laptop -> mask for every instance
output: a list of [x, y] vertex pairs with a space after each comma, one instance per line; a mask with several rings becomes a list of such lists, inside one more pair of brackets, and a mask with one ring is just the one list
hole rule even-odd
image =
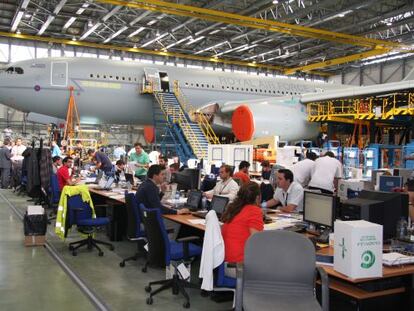
[[200, 205], [202, 197], [202, 192], [197, 190], [191, 190], [189, 193], [187, 201], [184, 205], [183, 208], [187, 208], [191, 211], [195, 211], [199, 210]]
[[104, 190], [111, 190], [111, 187], [114, 182], [114, 177], [109, 177], [108, 180], [102, 179], [100, 181], [98, 185], [97, 189]]
[[[210, 210], [214, 210], [216, 213], [218, 218], [220, 218], [223, 213], [224, 213], [225, 209], [229, 202], [229, 198], [221, 196], [214, 195], [212, 200], [211, 202], [211, 206]], [[198, 211], [191, 214], [197, 217], [204, 218], [206, 217], [207, 211]]]
[[99, 183], [103, 176], [103, 171], [99, 171], [98, 175], [97, 175], [95, 180], [93, 181], [86, 181], [85, 184], [99, 184]]
[[127, 183], [128, 181], [133, 187], [134, 185], [134, 178], [133, 174], [127, 173], [123, 174], [125, 175], [125, 179]]

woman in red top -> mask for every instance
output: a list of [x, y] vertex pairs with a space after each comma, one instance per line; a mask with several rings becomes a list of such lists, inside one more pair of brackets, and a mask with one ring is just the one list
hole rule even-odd
[[[260, 189], [257, 183], [253, 182], [249, 182], [241, 187], [238, 192], [236, 199], [226, 209], [221, 219], [224, 224], [222, 227], [222, 234], [225, 245], [225, 261], [233, 263], [238, 262], [243, 262], [245, 244], [250, 235], [254, 234], [255, 232], [262, 231], [264, 226], [261, 208], [259, 208], [260, 198]], [[226, 275], [235, 277], [235, 270], [226, 268]]]

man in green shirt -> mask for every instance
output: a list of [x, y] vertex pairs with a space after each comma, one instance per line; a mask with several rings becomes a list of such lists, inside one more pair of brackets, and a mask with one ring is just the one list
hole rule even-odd
[[143, 150], [143, 148], [142, 144], [138, 142], [134, 144], [135, 152], [136, 153], [132, 153], [129, 157], [129, 161], [131, 161], [136, 162], [136, 166], [135, 175], [137, 177], [141, 180], [145, 180], [150, 161], [149, 158], [148, 154]]

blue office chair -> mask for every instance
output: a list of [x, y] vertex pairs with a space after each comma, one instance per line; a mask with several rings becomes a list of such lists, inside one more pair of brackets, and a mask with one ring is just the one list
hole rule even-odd
[[97, 227], [109, 225], [110, 221], [108, 217], [102, 217], [92, 218], [92, 210], [89, 203], [83, 201], [80, 195], [68, 196], [67, 205], [67, 215], [69, 223], [69, 227], [76, 224], [78, 231], [88, 236], [87, 238], [79, 241], [70, 243], [69, 246], [69, 250], [72, 251], [72, 255], [75, 256], [77, 255], [77, 249], [85, 245], [87, 246], [88, 250], [90, 250], [94, 247], [99, 251], [98, 255], [102, 257], [104, 253], [98, 245], [99, 244], [108, 246], [111, 251], [114, 250], [114, 246], [110, 243], [94, 239], [93, 235]]
[[60, 198], [60, 192], [58, 183], [58, 179], [56, 174], [52, 173], [50, 177], [49, 203], [49, 207], [53, 208], [48, 217], [49, 224], [51, 220], [56, 219], [56, 213], [58, 206]]
[[[127, 213], [127, 237], [129, 241], [137, 242], [137, 251], [134, 255], [124, 259], [119, 263], [120, 267], [124, 267], [126, 261], [135, 260], [142, 256], [146, 256], [146, 252], [143, 246], [143, 242], [146, 243], [147, 241], [146, 237], [145, 232], [141, 226], [142, 222], [141, 220], [141, 216], [135, 194], [133, 193], [128, 193], [128, 191], [125, 191], [125, 202]], [[146, 272], [146, 267], [144, 267], [142, 272]]]
[[[148, 252], [147, 259], [149, 264], [161, 267], [167, 267], [172, 263], [174, 267], [174, 274], [172, 279], [149, 282], [145, 289], [150, 295], [147, 299], [146, 303], [150, 305], [154, 302], [152, 297], [160, 292], [171, 288], [174, 295], [180, 293], [185, 297], [184, 308], [190, 308], [190, 300], [185, 288], [195, 288], [200, 289], [199, 285], [192, 284], [179, 278], [177, 266], [182, 262], [189, 262], [197, 256], [201, 255], [202, 248], [189, 242], [200, 239], [194, 236], [182, 238], [175, 241], [169, 240], [159, 209], [147, 209], [143, 204], [139, 204], [142, 215], [142, 220], [144, 224], [148, 242]], [[154, 291], [152, 291], [151, 285], [160, 285], [160, 287]]]

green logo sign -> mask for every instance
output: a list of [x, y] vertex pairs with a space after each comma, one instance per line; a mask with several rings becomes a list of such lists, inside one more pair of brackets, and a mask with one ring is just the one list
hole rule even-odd
[[366, 250], [368, 251], [363, 252], [361, 256], [361, 261], [362, 259], [361, 266], [361, 267], [365, 269], [369, 269], [375, 262], [375, 256], [372, 251]]
[[345, 256], [345, 253], [347, 250], [345, 246], [345, 242], [343, 237], [342, 239], [342, 243], [339, 244], [339, 248], [340, 246], [342, 250], [342, 257], [344, 260]]

